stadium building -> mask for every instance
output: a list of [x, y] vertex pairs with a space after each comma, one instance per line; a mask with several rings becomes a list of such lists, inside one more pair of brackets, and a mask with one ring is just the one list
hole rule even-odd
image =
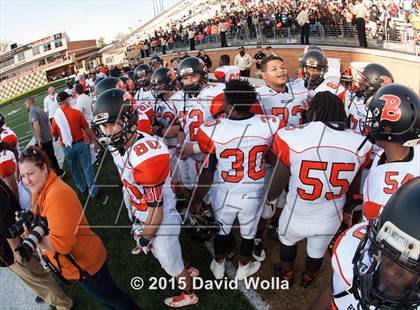
[[15, 44], [10, 45], [10, 50], [0, 55], [0, 102], [23, 92], [41, 86], [48, 82], [68, 76], [77, 72], [81, 73], [97, 66], [102, 61], [97, 52], [96, 40], [91, 40], [71, 41], [65, 32], [60, 32], [40, 39], [24, 45], [18, 46]]

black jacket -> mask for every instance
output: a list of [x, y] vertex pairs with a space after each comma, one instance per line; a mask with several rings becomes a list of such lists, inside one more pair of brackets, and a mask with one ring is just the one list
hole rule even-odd
[[5, 183], [0, 178], [0, 266], [3, 267], [10, 265], [14, 263], [14, 258], [12, 250], [7, 242], [6, 238], [11, 238], [8, 228], [15, 223], [15, 212], [21, 210], [20, 206], [18, 201], [13, 193]]

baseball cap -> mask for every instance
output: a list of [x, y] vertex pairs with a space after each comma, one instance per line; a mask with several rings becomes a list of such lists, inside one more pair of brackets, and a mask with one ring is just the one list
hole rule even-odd
[[263, 47], [259, 44], [258, 43], [257, 48], [261, 48]]
[[246, 49], [242, 46], [237, 49], [241, 50], [245, 50]]
[[270, 45], [265, 48], [267, 49], [271, 49], [272, 47]]
[[71, 97], [67, 92], [63, 91], [61, 92], [57, 95], [57, 102], [59, 102], [59, 103], [64, 101], [68, 98]]

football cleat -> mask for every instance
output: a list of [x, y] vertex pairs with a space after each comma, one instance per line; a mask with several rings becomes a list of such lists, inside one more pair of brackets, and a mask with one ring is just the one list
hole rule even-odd
[[221, 279], [224, 277], [225, 269], [225, 264], [224, 260], [223, 263], [218, 263], [214, 258], [211, 263], [210, 268], [216, 280], [217, 279]]
[[192, 305], [197, 304], [199, 300], [197, 295], [195, 293], [187, 294], [183, 292], [182, 291], [180, 295], [166, 298], [164, 301], [165, 304], [170, 307], [177, 308]]
[[242, 280], [256, 273], [260, 268], [261, 267], [261, 263], [257, 261], [255, 262], [250, 262], [246, 265], [243, 266], [239, 265], [238, 268], [237, 272], [236, 277], [238, 280]]

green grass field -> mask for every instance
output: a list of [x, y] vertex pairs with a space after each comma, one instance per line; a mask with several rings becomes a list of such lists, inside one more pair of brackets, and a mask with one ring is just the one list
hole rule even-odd
[[[131, 255], [131, 249], [135, 245], [130, 235], [130, 228], [126, 210], [122, 203], [121, 187], [117, 171], [112, 162], [111, 157], [107, 156], [98, 174], [96, 184], [100, 185], [100, 195], [94, 200], [86, 202], [86, 215], [95, 232], [101, 237], [108, 251], [108, 264], [116, 282], [124, 290], [144, 309], [167, 309], [163, 302], [164, 298], [177, 294], [177, 290], [168, 289], [164, 290], [149, 290], [145, 288], [137, 291], [131, 288], [130, 282], [133, 277], [140, 276], [145, 282], [145, 287], [149, 285], [149, 277], [164, 277], [169, 278], [161, 268], [158, 262], [152, 255]], [[189, 308], [194, 309], [252, 309], [250, 305], [240, 292], [236, 290], [201, 290], [197, 292], [200, 299], [199, 304]], [[32, 137], [28, 122], [27, 112], [22, 101], [0, 108], [0, 112], [5, 116], [7, 125], [15, 131], [20, 140], [20, 148], [25, 147]], [[202, 279], [213, 279], [209, 267], [211, 257], [204, 247], [194, 243], [184, 236], [180, 236], [184, 256], [189, 260], [191, 264], [200, 270]], [[102, 309], [103, 307], [77, 287], [64, 287], [65, 291], [75, 300], [75, 309]], [[36, 105], [41, 106], [46, 92], [36, 95]], [[74, 188], [70, 175], [67, 173], [64, 180]]]

